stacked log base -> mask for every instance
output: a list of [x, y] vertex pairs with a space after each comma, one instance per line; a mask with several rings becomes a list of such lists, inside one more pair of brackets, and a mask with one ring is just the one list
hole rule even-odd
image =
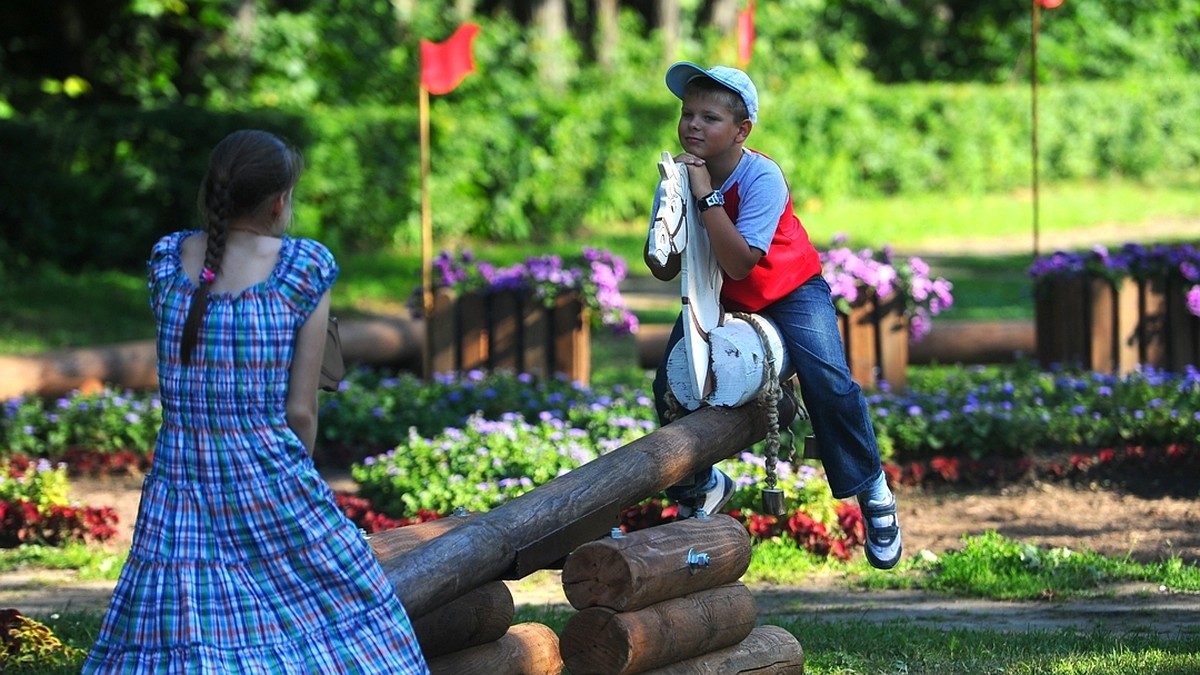
[[583, 545], [568, 557], [561, 572], [568, 601], [579, 611], [569, 619], [562, 632], [561, 649], [564, 665], [574, 675], [621, 675], [646, 672], [679, 673], [803, 673], [803, 653], [793, 636], [777, 629], [755, 628], [757, 611], [751, 592], [738, 580], [748, 567], [751, 544], [746, 529], [729, 515], [681, 521]]
[[[411, 617], [415, 635], [434, 675], [558, 675], [563, 670], [558, 637], [549, 627], [534, 623], [512, 625], [515, 609], [511, 591], [501, 580], [483, 584], [425, 614]], [[468, 514], [440, 519], [370, 535], [367, 541], [381, 563], [423, 544], [475, 516]]]

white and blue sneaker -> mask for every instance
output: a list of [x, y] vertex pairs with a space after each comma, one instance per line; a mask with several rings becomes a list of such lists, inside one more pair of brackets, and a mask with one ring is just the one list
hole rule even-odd
[[896, 503], [894, 495], [889, 494], [886, 502], [870, 500], [866, 495], [860, 496], [859, 501], [863, 517], [865, 533], [864, 552], [870, 564], [877, 569], [891, 569], [899, 562], [902, 552], [902, 539], [896, 512]]
[[713, 515], [719, 512], [729, 501], [734, 493], [734, 484], [732, 479], [723, 472], [713, 467], [714, 480], [714, 486], [698, 497], [687, 499], [679, 499], [678, 504], [678, 520], [694, 517], [702, 510], [707, 515]]

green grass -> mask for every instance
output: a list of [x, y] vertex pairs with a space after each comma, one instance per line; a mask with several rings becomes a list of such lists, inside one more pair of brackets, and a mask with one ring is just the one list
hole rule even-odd
[[23, 545], [7, 549], [0, 549], [0, 573], [10, 572], [23, 568], [30, 568], [50, 570], [72, 570], [77, 572], [79, 580], [116, 580], [129, 551], [112, 551], [107, 548], [79, 543], [70, 543], [63, 546]]

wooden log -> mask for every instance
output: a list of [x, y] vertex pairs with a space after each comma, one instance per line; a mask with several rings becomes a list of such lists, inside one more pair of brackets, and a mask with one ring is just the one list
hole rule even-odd
[[853, 379], [864, 389], [870, 389], [876, 386], [879, 368], [877, 349], [878, 339], [878, 326], [874, 319], [874, 308], [872, 302], [863, 302], [852, 307], [850, 314], [839, 316], [844, 349]]
[[[1034, 322], [1030, 320], [967, 320], [939, 319], [934, 322], [934, 329], [921, 340], [909, 343], [909, 365], [945, 364], [978, 364], [1011, 363], [1022, 357], [1033, 356], [1037, 351]], [[664, 354], [671, 328], [671, 324], [642, 324], [636, 336], [637, 363], [641, 369], [655, 369]], [[1135, 324], [1131, 324], [1124, 333], [1126, 342], [1132, 344], [1136, 356]], [[1123, 312], [1122, 317], [1128, 316], [1136, 323], [1136, 296], [1134, 296], [1134, 309], [1127, 314]], [[1135, 355], [1130, 363], [1138, 362]]]
[[[668, 599], [735, 582], [744, 574], [750, 563], [751, 545], [749, 534], [743, 525], [728, 515], [719, 514], [705, 519], [692, 518], [633, 532], [618, 538], [601, 539], [579, 547], [566, 559], [561, 576], [566, 597], [575, 609], [602, 607], [621, 612], [635, 611]], [[699, 563], [689, 565], [689, 554], [702, 559]]]
[[403, 317], [367, 316], [339, 320], [339, 331], [344, 359], [349, 364], [372, 366], [406, 366], [415, 369], [419, 366], [424, 347], [425, 320]]
[[503, 581], [494, 581], [485, 584], [428, 613], [412, 619], [413, 630], [424, 654], [429, 658], [448, 654], [501, 639], [509, 631], [515, 612], [515, 604], [511, 591]]
[[97, 389], [108, 383], [120, 388], [154, 390], [158, 387], [156, 350], [154, 340], [126, 342], [91, 348], [57, 350], [37, 355], [0, 357], [0, 400], [28, 394], [44, 396], [60, 396], [78, 389]]
[[[119, 389], [154, 390], [158, 389], [156, 344], [154, 340], [139, 340], [92, 347], [63, 349], [36, 354], [0, 357], [0, 400], [28, 394], [42, 396], [60, 396], [75, 390], [112, 386]], [[351, 364], [413, 366], [419, 363], [422, 353], [425, 321], [403, 317], [362, 317], [339, 321], [339, 328], [345, 360]]]
[[919, 341], [910, 343], [909, 360], [910, 365], [944, 364], [979, 364], [1012, 363], [1022, 357], [1033, 357], [1037, 351], [1034, 323], [1028, 320], [936, 320], [932, 331]]
[[1139, 323], [1137, 332], [1142, 363], [1159, 368], [1165, 367], [1168, 353], [1167, 342], [1168, 327], [1167, 322], [1168, 303], [1165, 279], [1152, 279], [1139, 284], [1140, 297], [1139, 302]]
[[646, 671], [641, 675], [739, 675], [804, 675], [804, 652], [797, 639], [781, 627], [768, 625], [756, 627], [747, 638], [737, 645], [693, 657], [661, 668]]
[[662, 667], [699, 655], [738, 644], [751, 634], [756, 622], [756, 610], [753, 596], [743, 584], [736, 583], [664, 601], [634, 612], [619, 612], [600, 607], [587, 608], [570, 617], [562, 631], [560, 646], [564, 664], [573, 675], [624, 675]]
[[[516, 610], [511, 592], [502, 581], [491, 581], [471, 590], [443, 605], [418, 615], [409, 611], [415, 633], [423, 651], [427, 657], [445, 654], [497, 640], [508, 630]], [[381, 561], [388, 560], [403, 552], [416, 548], [470, 519], [474, 514], [464, 513], [368, 535], [367, 540], [373, 552]]]
[[383, 531], [366, 536], [368, 544], [381, 563], [386, 562], [405, 552], [410, 551], [480, 514], [464, 513], [448, 516], [415, 524]]
[[559, 675], [563, 669], [563, 662], [560, 654], [558, 636], [547, 626], [535, 623], [521, 623], [511, 627], [505, 635], [498, 640], [427, 660], [432, 675]]
[[[380, 562], [407, 610], [418, 616], [486, 582], [501, 578], [516, 566], [519, 550], [543, 539], [547, 533], [568, 524], [579, 522], [607, 507], [624, 508], [656, 494], [702, 468], [720, 461], [766, 437], [766, 412], [756, 405], [732, 409], [706, 407], [602, 456], [491, 511], [483, 513], [418, 547]], [[591, 536], [596, 540], [612, 531], [609, 526]], [[563, 558], [580, 544], [562, 552]]]

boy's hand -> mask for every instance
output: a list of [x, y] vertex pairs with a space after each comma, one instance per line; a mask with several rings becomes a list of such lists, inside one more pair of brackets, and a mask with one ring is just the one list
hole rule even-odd
[[689, 153], [684, 152], [675, 157], [675, 161], [687, 167], [689, 176], [689, 184], [693, 197], [700, 200], [713, 192], [712, 181], [708, 168], [704, 159]]

